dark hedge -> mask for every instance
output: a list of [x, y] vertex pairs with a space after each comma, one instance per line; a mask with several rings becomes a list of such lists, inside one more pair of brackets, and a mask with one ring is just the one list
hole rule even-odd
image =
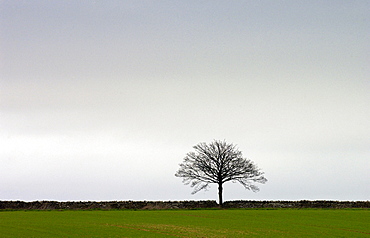
[[[62, 202], [54, 201], [35, 201], [31, 202], [17, 201], [0, 201], [0, 210], [110, 210], [114, 209], [118, 210], [127, 209], [200, 209], [217, 208], [219, 207], [216, 201], [134, 201], [103, 201], [105, 202], [81, 201]], [[223, 208], [273, 208], [318, 208], [337, 209], [356, 208], [370, 208], [370, 201], [327, 201], [323, 200], [313, 201], [303, 200], [301, 201], [227, 201], [223, 203]]]

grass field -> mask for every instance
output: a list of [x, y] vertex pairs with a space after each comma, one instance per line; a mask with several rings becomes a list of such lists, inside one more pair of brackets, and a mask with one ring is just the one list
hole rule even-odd
[[370, 209], [336, 210], [312, 209], [293, 209], [259, 210], [142, 210], [134, 211], [130, 210], [94, 211], [0, 211], [0, 237], [250, 237], [370, 237]]

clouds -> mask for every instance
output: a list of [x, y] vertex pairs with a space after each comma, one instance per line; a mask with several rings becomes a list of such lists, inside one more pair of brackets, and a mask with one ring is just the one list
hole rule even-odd
[[[191, 4], [163, 2], [153, 5], [132, 2], [103, 4], [90, 2], [86, 3], [65, 2], [56, 4], [39, 3], [32, 5], [17, 4], [14, 8], [6, 8], [4, 19], [5, 37], [3, 41], [7, 67], [3, 68], [5, 73], [9, 71], [21, 78], [53, 78], [59, 80], [65, 80], [70, 78], [99, 79], [115, 79], [165, 77], [181, 78], [180, 77], [214, 78], [260, 76], [261, 68], [268, 73], [266, 79], [277, 73], [292, 72], [303, 72], [309, 64], [317, 70], [320, 65], [322, 73], [343, 67], [351, 58], [366, 57], [360, 49], [366, 46], [367, 38], [364, 34], [364, 22], [365, 16], [360, 7], [340, 4], [266, 3], [238, 3], [225, 5], [219, 2], [210, 4], [206, 3]], [[330, 62], [332, 57], [345, 60], [342, 64]]]
[[[213, 199], [215, 192], [201, 193], [195, 197], [173, 176], [184, 155], [198, 142], [222, 139], [238, 144], [245, 155], [260, 165], [269, 181], [258, 194], [246, 193], [242, 188], [226, 185], [225, 199], [350, 199], [359, 200], [367, 199], [369, 192], [366, 188], [368, 162], [369, 110], [368, 30], [367, 1], [343, 2], [334, 1], [324, 2], [236, 2], [226, 4], [221, 1], [188, 3], [165, 1], [155, 3], [148, 1], [77, 2], [73, 1], [53, 2], [35, 1], [31, 4], [27, 2], [2, 1], [1, 6], [1, 63], [0, 82], [1, 144], [5, 145], [0, 154], [1, 163], [6, 164], [0, 171], [3, 180], [0, 196], [5, 199], [113, 200], [188, 199]], [[63, 189], [53, 189], [53, 183]]]

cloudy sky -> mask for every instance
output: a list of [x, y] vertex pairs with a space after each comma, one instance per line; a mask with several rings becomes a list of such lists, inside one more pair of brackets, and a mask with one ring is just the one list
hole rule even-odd
[[300, 200], [304, 199], [369, 200], [370, 196], [370, 106], [370, 14], [370, 2], [366, 0], [344, 1], [340, 0], [316, 1], [281, 0], [277, 1], [184, 1], [114, 0], [104, 1], [0, 0], [0, 200], [204, 200], [217, 200], [217, 190], [215, 184], [210, 190], [191, 195], [192, 188], [183, 185], [181, 179], [174, 176], [185, 155], [198, 143], [218, 139], [237, 144], [243, 155], [258, 164], [269, 180], [258, 193], [254, 193], [235, 183], [224, 184], [224, 200]]

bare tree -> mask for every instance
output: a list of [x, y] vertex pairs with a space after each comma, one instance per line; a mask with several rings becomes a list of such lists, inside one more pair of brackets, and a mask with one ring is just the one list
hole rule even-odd
[[222, 196], [224, 183], [229, 181], [238, 182], [243, 185], [247, 189], [256, 192], [260, 189], [252, 183], [256, 182], [264, 184], [267, 180], [263, 175], [265, 174], [250, 160], [243, 158], [242, 152], [237, 149], [235, 145], [226, 143], [225, 141], [218, 141], [216, 140], [208, 144], [204, 142], [194, 146], [195, 152], [188, 152], [175, 175], [177, 177], [182, 177], [183, 181], [186, 185], [190, 184], [194, 189], [192, 195], [203, 189], [207, 189], [211, 183], [218, 184], [219, 205], [222, 206], [223, 202]]

